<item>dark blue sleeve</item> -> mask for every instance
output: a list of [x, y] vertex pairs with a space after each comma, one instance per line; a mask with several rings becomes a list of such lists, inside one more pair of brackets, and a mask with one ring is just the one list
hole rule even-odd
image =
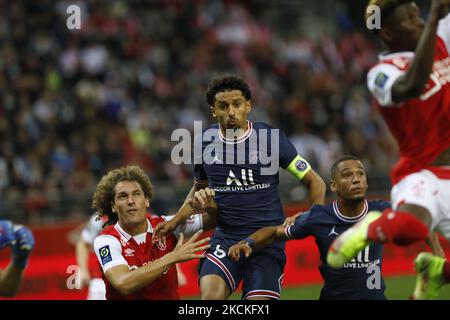
[[285, 170], [288, 166], [294, 159], [298, 154], [297, 150], [287, 137], [282, 130], [279, 130], [279, 159], [280, 167], [284, 168]]
[[196, 164], [194, 167], [194, 172], [193, 174], [195, 183], [203, 183], [201, 184], [208, 182], [208, 178], [202, 164]]
[[309, 211], [302, 214], [296, 218], [295, 223], [295, 224], [285, 229], [286, 236], [290, 239], [302, 239], [310, 235], [311, 235], [310, 226], [311, 222], [310, 217], [310, 213]]

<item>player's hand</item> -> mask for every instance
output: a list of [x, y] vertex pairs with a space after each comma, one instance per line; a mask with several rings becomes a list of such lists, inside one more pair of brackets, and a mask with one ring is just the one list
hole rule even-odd
[[155, 242], [160, 242], [163, 244], [167, 243], [166, 242], [166, 236], [171, 233], [177, 228], [178, 224], [175, 220], [174, 222], [175, 217], [174, 219], [167, 221], [160, 222], [154, 229], [153, 231], [152, 238], [152, 244], [157, 243]]
[[297, 213], [296, 214], [286, 218], [284, 222], [283, 221], [283, 226], [288, 227], [294, 225], [295, 223], [296, 218], [304, 212], [299, 212]]
[[252, 254], [253, 250], [249, 245], [247, 241], [242, 240], [229, 248], [228, 252], [228, 256], [229, 256], [234, 260], [237, 262], [239, 261], [241, 252], [244, 253], [245, 257], [247, 258]]
[[14, 233], [13, 225], [11, 221], [5, 220], [0, 220], [0, 249], [10, 245], [12, 245], [15, 240]]
[[180, 233], [179, 238], [177, 244], [172, 253], [175, 257], [176, 262], [183, 262], [204, 257], [204, 254], [198, 255], [195, 253], [206, 250], [211, 247], [209, 244], [203, 245], [209, 241], [210, 237], [205, 238], [198, 241], [196, 241], [200, 235], [204, 230], [199, 230], [187, 241], [183, 244], [184, 238], [183, 233]]
[[88, 287], [90, 283], [91, 279], [91, 276], [88, 270], [85, 270], [81, 269], [80, 272], [80, 280], [81, 288]]
[[189, 204], [193, 209], [200, 210], [214, 209], [217, 208], [217, 204], [214, 200], [215, 192], [214, 190], [207, 187], [208, 188], [201, 189], [195, 192], [193, 197], [192, 198], [188, 200]]
[[27, 265], [29, 256], [35, 245], [35, 241], [31, 231], [27, 227], [20, 225], [14, 225], [14, 231], [15, 241], [12, 247], [13, 261], [14, 266], [19, 269], [24, 269]]
[[450, 0], [433, 0], [430, 11], [430, 14], [435, 16], [437, 19], [441, 19], [445, 17], [448, 13], [449, 6], [450, 4]]

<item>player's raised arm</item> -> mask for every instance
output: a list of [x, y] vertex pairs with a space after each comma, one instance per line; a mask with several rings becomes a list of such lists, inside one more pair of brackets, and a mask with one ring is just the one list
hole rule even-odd
[[[423, 91], [429, 79], [433, 64], [435, 52], [435, 46], [437, 39], [437, 30], [439, 21], [448, 11], [449, 0], [433, 0], [426, 25], [420, 16], [418, 7], [413, 3], [398, 10], [388, 16], [382, 27], [379, 31], [379, 35], [385, 45], [389, 50], [394, 52], [407, 51], [415, 51], [415, 55], [409, 67], [404, 73], [397, 71], [385, 72], [395, 67], [389, 67], [390, 69], [383, 70], [383, 66], [376, 68], [368, 75], [369, 87], [374, 94], [376, 90], [390, 90], [391, 102], [396, 104], [411, 98], [418, 97]], [[410, 28], [423, 28], [423, 31], [419, 39], [417, 44], [413, 41], [408, 42], [408, 38], [398, 31], [397, 33], [399, 17], [396, 15], [402, 15], [407, 13], [410, 17], [408, 21]], [[402, 12], [406, 10], [410, 10], [407, 12]]]
[[194, 196], [196, 191], [207, 186], [207, 184], [195, 182], [184, 202], [174, 217], [170, 220], [161, 223], [156, 226], [152, 235], [152, 242], [156, 242], [158, 238], [159, 239], [164, 239], [166, 235], [174, 231], [179, 225], [183, 223], [194, 213], [195, 209], [191, 206], [192, 200]]
[[247, 257], [251, 255], [254, 249], [262, 248], [271, 244], [274, 242], [288, 239], [285, 233], [285, 225], [278, 225], [280, 226], [265, 227], [257, 231], [251, 235], [247, 238], [240, 241], [229, 248], [228, 254], [234, 261], [239, 261], [241, 252]]
[[322, 178], [314, 171], [307, 161], [298, 155], [289, 163], [286, 169], [287, 170], [301, 181], [308, 189], [309, 202], [310, 206], [317, 204], [323, 205], [325, 202], [326, 185]]
[[[134, 270], [130, 270], [121, 253], [120, 243], [115, 241], [103, 236], [97, 237], [94, 244], [95, 251], [105, 270], [106, 267], [105, 275], [111, 285], [122, 295], [127, 295], [141, 289], [158, 278], [174, 264], [204, 257], [195, 253], [205, 250], [210, 247], [207, 243], [210, 239], [209, 237], [196, 241], [203, 230], [199, 230], [196, 234], [183, 244], [184, 237], [182, 233], [180, 234], [177, 245], [173, 251], [158, 259], [148, 264]], [[102, 256], [99, 250], [105, 250], [105, 241], [109, 241], [107, 247], [110, 251]], [[107, 254], [108, 260], [103, 259]]]
[[310, 206], [317, 204], [325, 205], [325, 201], [326, 185], [322, 178], [311, 168], [305, 175], [301, 181], [304, 185], [308, 187], [309, 191], [309, 202]]

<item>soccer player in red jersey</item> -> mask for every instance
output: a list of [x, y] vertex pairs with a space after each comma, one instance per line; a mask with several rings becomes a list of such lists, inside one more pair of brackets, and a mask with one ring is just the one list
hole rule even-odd
[[[450, 17], [447, 13], [450, 0], [432, 0], [427, 23], [422, 20], [418, 6], [412, 0], [371, 0], [368, 7], [366, 21], [374, 14], [371, 10], [376, 6], [381, 14], [381, 26], [375, 32], [387, 49], [380, 57], [380, 61], [368, 73], [368, 87], [374, 97], [381, 114], [399, 145], [400, 159], [391, 171], [393, 186], [391, 193], [392, 210], [388, 209], [382, 212], [372, 212], [362, 221], [336, 239], [330, 248], [327, 259], [329, 264], [337, 268], [355, 256], [363, 248], [371, 242], [392, 242], [399, 245], [405, 245], [426, 239], [430, 232], [438, 231], [450, 240], [450, 41]], [[443, 258], [422, 252], [416, 259], [416, 269], [419, 273], [416, 289], [413, 298], [420, 299], [437, 297], [440, 286], [450, 281], [450, 263]]]
[[[91, 255], [96, 256], [92, 250], [94, 241], [101, 231], [107, 220], [105, 219], [99, 219], [96, 211], [90, 218], [88, 222], [81, 231], [80, 237], [76, 244], [76, 251], [75, 249], [77, 263], [80, 269], [81, 287], [87, 286], [88, 288], [87, 300], [105, 300], [106, 291], [104, 282], [102, 278], [103, 273], [99, 264], [97, 263], [91, 266], [89, 264], [89, 260], [91, 259]], [[107, 216], [103, 217], [107, 219]]]
[[[165, 219], [161, 217], [151, 217], [146, 214], [152, 197], [152, 185], [146, 174], [138, 166], [130, 166], [112, 170], [103, 177], [97, 186], [93, 200], [93, 207], [99, 211], [100, 216], [107, 215], [110, 226], [106, 227], [94, 241], [94, 250], [103, 269], [106, 288], [106, 300], [166, 300], [179, 299], [177, 273], [174, 264], [203, 257], [195, 254], [210, 247], [204, 244], [210, 239], [197, 240], [203, 228], [208, 229], [213, 225], [206, 214], [205, 219], [200, 215], [195, 215], [192, 219], [169, 235], [164, 243], [160, 242], [152, 243], [151, 239], [154, 227]], [[197, 231], [189, 240], [183, 243], [184, 235], [192, 234]]]

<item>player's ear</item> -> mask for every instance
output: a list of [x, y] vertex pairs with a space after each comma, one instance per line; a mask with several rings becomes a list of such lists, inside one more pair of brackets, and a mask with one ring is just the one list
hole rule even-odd
[[150, 206], [150, 201], [148, 197], [146, 197], [145, 200], [145, 204], [147, 208]]
[[215, 108], [212, 106], [210, 106], [211, 111], [214, 119], [215, 118], [216, 118]]
[[251, 100], [247, 100], [246, 103], [246, 112], [249, 113], [251, 111], [252, 107]]
[[337, 191], [336, 182], [333, 180], [331, 180], [330, 183], [330, 189], [332, 192], [336, 192]]

